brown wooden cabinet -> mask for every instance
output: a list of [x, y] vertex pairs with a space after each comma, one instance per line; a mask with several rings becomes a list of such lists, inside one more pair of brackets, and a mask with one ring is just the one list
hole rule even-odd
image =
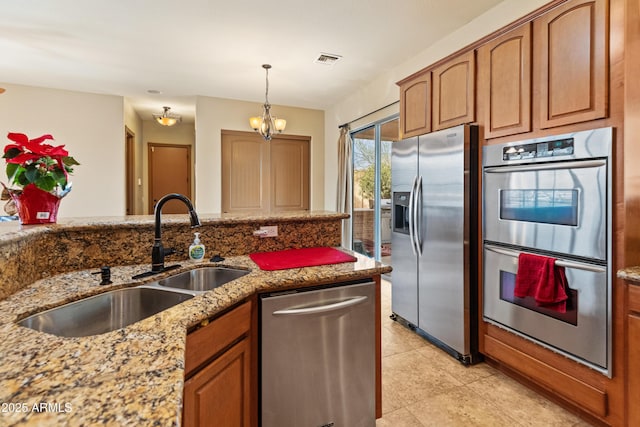
[[608, 61], [608, 7], [607, 0], [571, 0], [534, 20], [534, 71], [539, 92], [539, 117], [541, 129], [607, 117]]
[[185, 382], [184, 425], [189, 426], [249, 427], [251, 422], [250, 405], [250, 373], [250, 350], [249, 339], [245, 338], [232, 347], [191, 378]]
[[436, 68], [432, 71], [433, 87], [433, 100], [432, 127], [434, 131], [465, 123], [469, 123], [475, 121], [475, 51], [471, 50], [450, 60]]
[[251, 375], [257, 375], [252, 347], [251, 327], [252, 321], [252, 301], [248, 301], [190, 333], [187, 337], [185, 359], [185, 375], [183, 421], [185, 426], [248, 427], [256, 424], [257, 412], [254, 405], [257, 400], [257, 389]]
[[628, 334], [627, 341], [628, 345], [627, 364], [627, 421], [626, 425], [631, 426], [635, 426], [640, 425], [640, 405], [637, 404], [640, 402], [640, 286], [629, 284], [628, 289]]
[[400, 87], [400, 139], [416, 136], [431, 132], [431, 93], [432, 89], [431, 72], [423, 72], [407, 79], [399, 83]]
[[293, 210], [308, 210], [310, 206], [310, 137], [286, 135], [274, 136], [270, 142], [265, 142], [261, 136], [255, 133], [224, 130], [222, 134], [222, 212], [239, 213], [237, 212], [266, 213]]
[[487, 139], [531, 131], [532, 44], [531, 43], [531, 23], [527, 23], [485, 44], [478, 49], [478, 90], [479, 102], [483, 102], [484, 135]]
[[308, 140], [292, 139], [276, 139], [271, 142], [270, 183], [271, 188], [270, 195], [271, 199], [270, 206], [272, 212], [292, 210], [308, 210], [310, 194], [310, 149]]

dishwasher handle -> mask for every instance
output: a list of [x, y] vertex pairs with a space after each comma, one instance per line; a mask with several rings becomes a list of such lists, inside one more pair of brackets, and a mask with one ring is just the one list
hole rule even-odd
[[335, 303], [319, 306], [310, 307], [304, 308], [276, 310], [272, 315], [302, 315], [320, 313], [338, 310], [341, 309], [359, 304], [367, 300], [368, 296], [356, 296], [349, 299]]

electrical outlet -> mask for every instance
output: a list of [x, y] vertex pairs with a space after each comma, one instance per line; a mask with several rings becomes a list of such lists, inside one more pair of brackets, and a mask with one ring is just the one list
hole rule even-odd
[[261, 226], [260, 229], [260, 237], [274, 237], [278, 236], [278, 227], [276, 226]]

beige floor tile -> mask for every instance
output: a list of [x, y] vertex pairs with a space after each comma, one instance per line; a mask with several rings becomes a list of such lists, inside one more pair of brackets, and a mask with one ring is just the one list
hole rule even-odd
[[418, 351], [422, 355], [433, 365], [447, 372], [464, 384], [468, 384], [483, 378], [496, 374], [498, 371], [486, 364], [482, 363], [466, 366], [444, 351], [432, 345], [421, 347]]
[[571, 426], [582, 422], [579, 418], [548, 400], [542, 396], [503, 374], [499, 373], [490, 377], [485, 378], [468, 385], [469, 389], [491, 402], [495, 406], [503, 413], [518, 421], [523, 426], [538, 426], [542, 427], [565, 426]]
[[431, 365], [415, 350], [382, 358], [382, 367], [383, 413], [390, 412], [418, 401], [428, 396], [432, 396], [463, 385], [448, 373]]
[[383, 327], [382, 330], [382, 353], [383, 357], [418, 349], [430, 345], [427, 341], [412, 331], [398, 323], [392, 321], [392, 323]]
[[427, 398], [409, 406], [409, 411], [414, 414], [423, 426], [445, 427], [452, 426], [513, 427], [518, 425], [518, 423], [500, 411], [488, 401], [484, 399], [465, 387], [459, 387], [447, 392]]
[[376, 420], [376, 427], [424, 427], [407, 408], [402, 408], [395, 411], [386, 414], [380, 419]]

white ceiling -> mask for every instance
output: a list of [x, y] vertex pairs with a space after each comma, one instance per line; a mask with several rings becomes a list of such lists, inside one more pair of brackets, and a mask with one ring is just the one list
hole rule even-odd
[[[2, 2], [0, 13], [0, 82], [126, 96], [143, 119], [150, 119], [151, 112], [159, 112], [165, 104], [187, 119], [192, 118], [195, 110], [194, 100], [197, 95], [263, 102], [265, 87], [263, 63], [271, 63], [269, 97], [271, 103], [305, 108], [324, 109], [338, 102], [385, 71], [409, 59], [503, 0], [274, 0], [261, 2], [254, 0], [186, 0], [181, 2], [164, 0], [15, 0]], [[343, 58], [332, 66], [314, 63], [320, 53], [338, 54]], [[161, 94], [150, 95], [147, 90], [159, 90]]]

